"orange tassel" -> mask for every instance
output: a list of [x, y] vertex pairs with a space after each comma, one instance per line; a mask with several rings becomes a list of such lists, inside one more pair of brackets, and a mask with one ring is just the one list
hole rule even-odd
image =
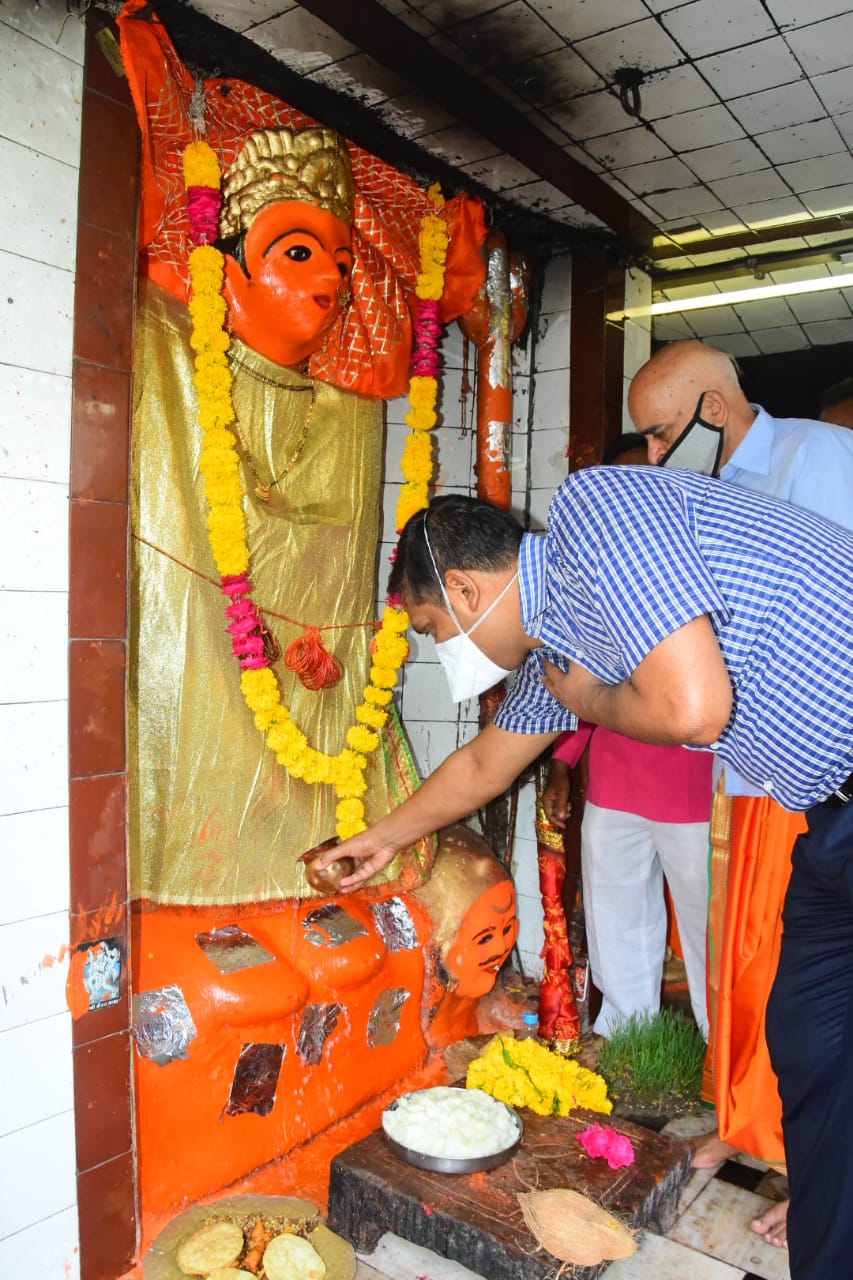
[[304, 633], [290, 644], [284, 654], [285, 666], [296, 674], [305, 687], [313, 691], [332, 687], [341, 677], [341, 668], [336, 658], [325, 649], [319, 629], [307, 626]]

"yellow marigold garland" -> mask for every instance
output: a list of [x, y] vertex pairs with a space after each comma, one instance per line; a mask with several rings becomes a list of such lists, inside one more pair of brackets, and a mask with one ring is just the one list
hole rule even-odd
[[541, 1115], [567, 1115], [575, 1106], [607, 1114], [612, 1111], [612, 1102], [608, 1099], [606, 1082], [601, 1076], [582, 1066], [574, 1059], [568, 1059], [552, 1051], [534, 1039], [517, 1039], [511, 1035], [497, 1034], [487, 1045], [482, 1055], [469, 1063], [466, 1078], [466, 1087], [479, 1088], [513, 1107], [527, 1107]]
[[[278, 682], [263, 651], [257, 607], [252, 601], [248, 577], [249, 557], [236, 438], [228, 428], [234, 420], [231, 371], [228, 362], [227, 306], [222, 293], [224, 258], [212, 244], [221, 197], [221, 173], [215, 153], [205, 142], [195, 142], [183, 150], [183, 165], [193, 248], [189, 256], [191, 345], [196, 354], [194, 381], [198, 399], [198, 422], [203, 434], [200, 464], [209, 509], [207, 523], [212, 552], [227, 597], [233, 652], [240, 658], [242, 694], [276, 759], [292, 777], [333, 786], [336, 794], [336, 834], [343, 840], [365, 828], [363, 801], [367, 755], [377, 749], [400, 667], [408, 654], [408, 617], [404, 610], [387, 605], [373, 643], [369, 683], [363, 690], [364, 701], [355, 708], [355, 723], [346, 731], [347, 746], [334, 756], [312, 748], [283, 703]], [[431, 439], [415, 435], [430, 429], [435, 421], [438, 322], [437, 305], [443, 291], [448, 238], [446, 224], [438, 214], [429, 213], [424, 218], [419, 239], [421, 267], [417, 282], [416, 348], [412, 368], [429, 370], [426, 376], [412, 376], [410, 423], [414, 438], [406, 444], [403, 466], [405, 500], [398, 505], [398, 525], [428, 502], [427, 486], [432, 470]], [[438, 209], [444, 203], [439, 190], [430, 188], [429, 196]]]

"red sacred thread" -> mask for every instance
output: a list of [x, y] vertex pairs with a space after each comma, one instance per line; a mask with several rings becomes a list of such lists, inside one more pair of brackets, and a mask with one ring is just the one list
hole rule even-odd
[[341, 677], [341, 666], [335, 657], [326, 650], [319, 629], [315, 627], [307, 627], [302, 635], [292, 642], [285, 651], [284, 658], [285, 666], [296, 674], [303, 685], [313, 691], [332, 687]]

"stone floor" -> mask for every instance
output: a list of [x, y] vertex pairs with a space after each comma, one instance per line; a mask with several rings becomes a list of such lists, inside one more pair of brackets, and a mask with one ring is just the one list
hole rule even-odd
[[[771, 1201], [785, 1198], [785, 1177], [746, 1157], [736, 1157], [715, 1170], [694, 1170], [683, 1187], [677, 1222], [665, 1237], [641, 1230], [638, 1251], [632, 1258], [612, 1263], [603, 1274], [606, 1280], [758, 1280], [790, 1280], [786, 1251], [770, 1246], [749, 1230], [749, 1221], [761, 1214]], [[383, 1236], [372, 1254], [359, 1256], [355, 1280], [489, 1280], [452, 1261], [392, 1235]], [[666, 1124], [662, 1130], [685, 1138], [713, 1127], [713, 1114], [708, 1111], [699, 1116], [682, 1117]]]

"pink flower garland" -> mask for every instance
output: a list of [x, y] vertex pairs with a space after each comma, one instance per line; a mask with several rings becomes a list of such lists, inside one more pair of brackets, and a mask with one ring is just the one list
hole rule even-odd
[[415, 347], [410, 362], [410, 376], [437, 377], [439, 371], [438, 346], [441, 333], [441, 323], [439, 317], [439, 305], [437, 300], [418, 298], [414, 324]]
[[244, 669], [256, 669], [270, 665], [265, 654], [263, 640], [259, 632], [261, 621], [258, 609], [251, 599], [251, 586], [247, 574], [226, 576], [221, 579], [221, 591], [232, 600], [225, 610], [226, 615], [230, 620], [227, 629], [231, 635], [232, 654], [239, 659], [239, 666]]
[[222, 202], [221, 191], [211, 187], [194, 185], [187, 188], [186, 195], [186, 207], [190, 225], [189, 238], [194, 245], [211, 244], [218, 236], [218, 217]]

